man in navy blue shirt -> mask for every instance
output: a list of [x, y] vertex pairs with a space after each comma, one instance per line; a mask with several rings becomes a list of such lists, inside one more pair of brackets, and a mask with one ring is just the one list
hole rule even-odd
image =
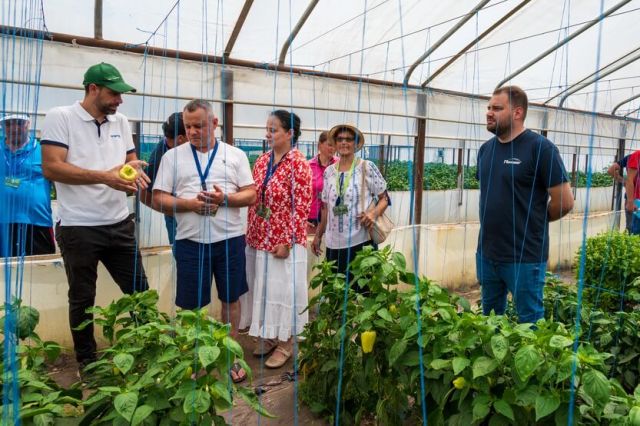
[[493, 311], [499, 315], [504, 314], [508, 291], [512, 295], [520, 323], [534, 323], [544, 315], [543, 300], [543, 291], [549, 247], [548, 223], [561, 218], [573, 209], [573, 196], [558, 149], [546, 138], [525, 128], [524, 123], [527, 111], [528, 101], [526, 93], [517, 86], [506, 86], [495, 90], [490, 100], [486, 115], [487, 129], [496, 135], [480, 147], [478, 154], [477, 178], [480, 182], [480, 232], [476, 258], [477, 274], [481, 287], [483, 312], [486, 316]]
[[[141, 201], [149, 207], [154, 208], [152, 201], [152, 189], [155, 179], [162, 157], [168, 150], [180, 145], [187, 141], [186, 133], [182, 116], [182, 112], [175, 112], [168, 117], [166, 121], [162, 124], [164, 139], [159, 143], [151, 154], [147, 166], [146, 173], [150, 180], [148, 190], [141, 191]], [[176, 222], [174, 216], [170, 214], [164, 214], [165, 221], [169, 242], [172, 246], [175, 240], [176, 226]], [[156, 210], [162, 211], [161, 207]]]

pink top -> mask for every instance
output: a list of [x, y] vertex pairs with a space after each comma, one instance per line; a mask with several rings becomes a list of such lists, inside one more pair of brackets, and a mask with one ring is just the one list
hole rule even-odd
[[312, 172], [312, 201], [310, 213], [308, 219], [311, 220], [319, 220], [320, 212], [320, 208], [322, 203], [320, 198], [323, 188], [323, 176], [324, 172], [328, 166], [333, 164], [338, 161], [338, 157], [332, 157], [327, 165], [322, 166], [317, 155], [308, 161]]

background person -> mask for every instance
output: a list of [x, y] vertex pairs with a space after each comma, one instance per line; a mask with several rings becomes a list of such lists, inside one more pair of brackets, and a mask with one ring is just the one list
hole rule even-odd
[[480, 230], [476, 260], [477, 275], [480, 283], [483, 313], [488, 316], [492, 311], [501, 316], [505, 311], [508, 291], [512, 294], [519, 321], [523, 323], [534, 323], [544, 315], [543, 292], [549, 248], [548, 222], [558, 220], [572, 210], [574, 200], [562, 160], [556, 146], [543, 136], [525, 128], [524, 123], [528, 106], [527, 94], [517, 86], [506, 86], [495, 90], [489, 102], [486, 115], [487, 130], [496, 135], [481, 146], [477, 156], [477, 177], [480, 183]]
[[50, 198], [51, 190], [50, 182], [44, 178], [42, 171], [41, 146], [30, 133], [30, 120], [27, 115], [15, 114], [0, 118], [3, 139], [1, 154], [4, 167], [0, 217], [0, 257], [8, 257], [50, 254], [55, 252], [55, 246]]
[[[340, 124], [332, 128], [328, 133], [329, 140], [334, 141], [339, 155], [339, 161], [325, 169], [322, 199], [321, 220], [313, 241], [314, 254], [319, 255], [322, 238], [326, 235], [326, 260], [336, 262], [337, 273], [346, 274], [348, 265], [366, 245], [374, 246], [368, 231], [378, 216], [382, 215], [389, 204], [386, 182], [375, 164], [367, 160], [355, 158], [355, 153], [364, 146], [365, 139], [361, 131], [349, 124]], [[356, 291], [367, 293], [366, 287], [357, 286]], [[366, 188], [362, 189], [364, 172]], [[363, 194], [365, 211], [362, 210], [362, 199]]]
[[[624, 196], [625, 204], [624, 203], [625, 221], [625, 229], [631, 234], [632, 226], [633, 212], [627, 210], [626, 205], [626, 201], [628, 198], [626, 193], [625, 182], [625, 173], [624, 171], [627, 166], [628, 161], [631, 155], [628, 155], [615, 162], [608, 168], [607, 173], [618, 183], [623, 183]], [[636, 175], [636, 180], [637, 182], [637, 173]]]
[[[150, 180], [149, 184], [149, 188], [153, 187], [160, 163], [162, 157], [168, 150], [187, 142], [182, 112], [177, 112], [170, 115], [162, 125], [164, 139], [158, 143], [156, 147], [150, 156], [146, 172]], [[164, 214], [165, 223], [169, 242], [172, 246], [175, 240], [176, 224], [173, 211]], [[140, 195], [141, 201], [146, 205], [153, 208], [152, 190], [143, 190]]]
[[[102, 63], [89, 67], [84, 76], [85, 95], [83, 100], [72, 105], [54, 108], [46, 116], [42, 130], [42, 155], [44, 176], [56, 183], [59, 221], [56, 226], [56, 238], [61, 251], [69, 284], [69, 317], [76, 358], [81, 367], [96, 360], [96, 345], [92, 323], [80, 331], [74, 328], [94, 317], [85, 311], [95, 303], [98, 262], [102, 262], [122, 291], [127, 294], [148, 289], [148, 285], [135, 235], [135, 222], [127, 207], [127, 193], [147, 188], [148, 178], [140, 168], [146, 164], [137, 159], [129, 122], [117, 109], [122, 102], [122, 93], [135, 92], [133, 87], [125, 83], [119, 71], [111, 64]], [[125, 162], [137, 170], [138, 176], [134, 182], [121, 178], [119, 172]]]
[[[217, 140], [214, 133], [219, 121], [214, 114], [211, 104], [203, 100], [193, 100], [186, 105], [183, 112], [183, 119], [189, 143], [168, 151], [162, 158], [153, 192], [154, 198], [154, 207], [164, 212], [175, 212], [177, 231], [174, 247], [177, 271], [177, 286], [176, 305], [185, 309], [195, 309], [208, 305], [211, 300], [211, 286], [214, 276], [219, 300], [222, 306], [222, 320], [231, 324], [230, 336], [237, 339], [241, 308], [239, 299], [247, 290], [245, 251], [245, 233], [240, 208], [255, 202], [256, 193], [248, 159], [242, 150]], [[246, 372], [235, 362], [229, 371], [234, 382], [241, 382], [246, 376]]]
[[339, 159], [335, 155], [336, 149], [334, 141], [328, 141], [328, 132], [324, 131], [320, 133], [318, 141], [318, 154], [311, 159], [309, 163], [312, 173], [312, 201], [311, 208], [308, 220], [307, 231], [308, 234], [314, 234], [318, 225], [320, 220], [321, 204], [321, 195], [324, 181], [323, 176], [325, 169]]
[[245, 306], [252, 309], [243, 310], [242, 328], [250, 324], [249, 335], [267, 340], [260, 340], [254, 352], [257, 357], [273, 353], [265, 363], [268, 368], [278, 368], [285, 364], [292, 352], [293, 337], [301, 333], [308, 320], [307, 306], [308, 300], [307, 275], [306, 226], [312, 198], [311, 170], [303, 154], [295, 148], [300, 134], [300, 120], [298, 116], [285, 110], [276, 110], [269, 115], [266, 126], [266, 138], [271, 150], [258, 158], [254, 166], [253, 174], [258, 192], [258, 201], [249, 208], [247, 238], [247, 276], [250, 289]]

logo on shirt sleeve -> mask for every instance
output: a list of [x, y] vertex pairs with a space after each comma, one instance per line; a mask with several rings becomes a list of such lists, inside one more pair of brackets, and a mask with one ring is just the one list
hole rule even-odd
[[521, 160], [517, 158], [509, 158], [511, 159], [506, 159], [504, 160], [504, 164], [516, 165], [520, 165], [521, 164]]

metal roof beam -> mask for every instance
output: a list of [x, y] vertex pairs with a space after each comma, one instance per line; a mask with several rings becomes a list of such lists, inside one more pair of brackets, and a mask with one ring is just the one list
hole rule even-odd
[[[611, 63], [593, 73], [576, 83], [557, 94], [545, 102], [546, 105], [551, 100], [561, 95], [562, 96], [557, 107], [562, 108], [567, 98], [573, 94], [594, 83], [599, 80], [640, 59], [639, 47], [617, 59]], [[635, 53], [635, 55], [631, 56], [630, 55]]]
[[618, 109], [625, 104], [626, 104], [636, 99], [640, 98], [640, 94], [638, 94], [633, 96], [632, 96], [622, 101], [614, 107], [611, 113], [611, 115], [615, 115]]
[[319, 2], [319, 0], [311, 0], [309, 4], [289, 36], [283, 45], [279, 57], [278, 64], [283, 65], [285, 61], [286, 55], [293, 41], [308, 18], [316, 6]]
[[245, 0], [245, 2], [234, 27], [231, 34], [226, 46], [223, 54], [223, 58], [228, 59], [233, 48], [246, 19], [246, 18], [253, 3], [253, 0]]
[[496, 88], [500, 87], [514, 78], [553, 52], [581, 34], [603, 19], [619, 9], [631, 1], [632, 0], [623, 0], [611, 8], [606, 11], [601, 15], [585, 24], [579, 29], [545, 51], [510, 75], [499, 82]]
[[423, 89], [432, 81], [440, 74], [471, 48], [492, 32], [503, 23], [510, 18], [532, 0], [525, 0], [521, 2], [488, 28], [475, 39], [468, 44], [451, 58], [443, 65], [426, 79], [422, 84]]
[[491, 0], [482, 0], [458, 22], [444, 35], [430, 48], [413, 63], [408, 70], [405, 76], [403, 83], [404, 86], [408, 86], [410, 77], [411, 75], [421, 62], [422, 62], [428, 57], [448, 39], [470, 19]]

